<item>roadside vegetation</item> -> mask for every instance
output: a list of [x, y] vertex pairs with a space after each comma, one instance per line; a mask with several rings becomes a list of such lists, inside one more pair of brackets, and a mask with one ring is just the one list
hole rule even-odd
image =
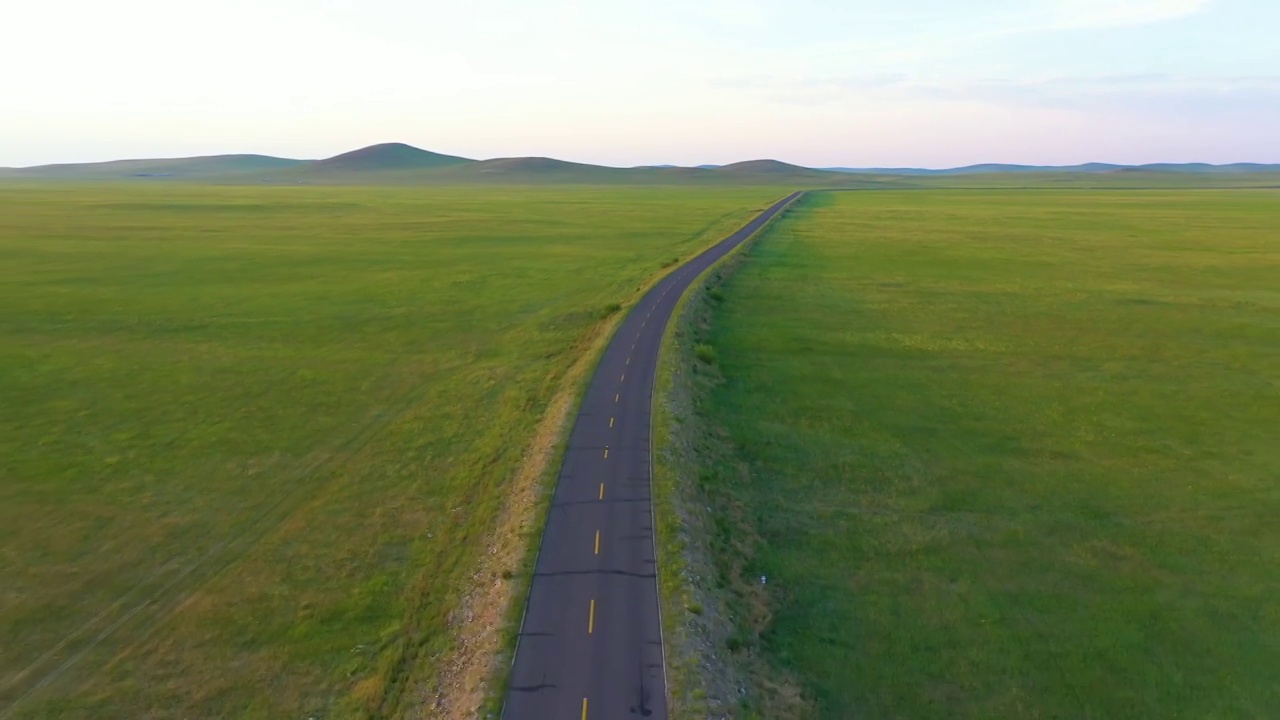
[[[1279, 192], [1269, 191], [1039, 191], [816, 193], [764, 235], [711, 303], [714, 311], [681, 342], [690, 396], [665, 388], [676, 417], [670, 453], [693, 447], [691, 502], [714, 559], [701, 573], [695, 557], [683, 571], [732, 616], [711, 650], [754, 678], [736, 716], [858, 718], [1123, 717], [1272, 717], [1280, 715], [1280, 633], [1280, 493], [1278, 489], [1280, 402]], [[678, 599], [685, 613], [670, 623], [697, 626], [712, 607], [694, 591]], [[778, 679], [797, 679], [804, 698], [776, 692]]]
[[734, 230], [781, 193], [770, 188], [306, 188], [199, 187], [176, 185], [10, 185], [0, 188], [0, 622], [0, 717], [394, 717], [430, 709], [443, 659], [452, 651], [453, 612], [470, 589], [513, 580], [520, 567], [474, 576], [540, 419], [568, 371], [648, 279]]
[[655, 388], [653, 475], [659, 582], [671, 718], [759, 718], [762, 707], [777, 717], [800, 716], [808, 711], [795, 679], [779, 672], [757, 653], [741, 653], [748, 629], [767, 620], [754, 611], [768, 611], [764, 591], [742, 572], [735, 559], [748, 559], [755, 539], [749, 524], [726, 517], [734, 508], [709, 497], [713, 488], [704, 481], [739, 464], [734, 446], [722, 431], [711, 432], [696, 406], [721, 379], [714, 347], [702, 342], [724, 295], [720, 288], [757, 241], [809, 199], [804, 196], [745, 243], [694, 281], [677, 305], [664, 336]]

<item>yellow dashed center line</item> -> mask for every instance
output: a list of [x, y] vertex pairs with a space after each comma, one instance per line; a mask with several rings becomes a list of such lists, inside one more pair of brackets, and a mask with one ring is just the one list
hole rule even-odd
[[595, 538], [594, 554], [598, 555], [600, 551], [600, 532], [598, 529]]
[[589, 613], [588, 634], [593, 634], [594, 624], [595, 605], [595, 601], [593, 598], [590, 602]]
[[619, 402], [620, 396], [620, 394], [615, 394], [615, 403]]
[[605, 492], [605, 484], [602, 482], [599, 487], [599, 500], [603, 500]]
[[588, 706], [588, 699], [584, 696], [582, 703], [582, 711], [581, 720], [587, 720]]
[[623, 373], [620, 378], [620, 382], [626, 381], [625, 380], [625, 373]]
[[606, 448], [605, 446], [603, 455], [606, 460], [608, 457], [608, 451], [609, 453], [607, 446]]
[[609, 427], [612, 428], [614, 427], [615, 419], [616, 418], [611, 417], [609, 423]]

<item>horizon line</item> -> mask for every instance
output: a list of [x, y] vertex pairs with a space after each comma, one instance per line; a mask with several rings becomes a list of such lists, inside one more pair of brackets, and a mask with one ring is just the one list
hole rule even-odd
[[1093, 166], [1109, 166], [1117, 168], [1139, 168], [1158, 165], [1223, 167], [1237, 165], [1280, 166], [1280, 163], [1246, 160], [1218, 163], [1198, 161], [1159, 161], [1139, 163], [1127, 163], [1098, 160], [1070, 163], [1054, 163], [1050, 164], [1027, 162], [987, 161], [950, 166], [934, 166], [898, 164], [860, 165], [847, 164], [805, 165], [777, 158], [759, 157], [725, 163], [703, 163], [687, 165], [657, 162], [634, 165], [611, 165], [535, 155], [499, 156], [481, 159], [429, 150], [408, 143], [393, 141], [364, 146], [330, 156], [314, 158], [300, 158], [256, 152], [229, 152], [197, 155], [130, 157], [101, 160], [57, 162], [17, 166], [0, 166], [0, 170], [28, 170], [63, 166], [92, 165], [128, 162], [211, 159], [225, 157], [250, 156], [307, 163], [324, 161], [375, 148], [399, 146], [416, 151], [474, 162], [521, 159], [546, 159], [569, 163], [614, 169], [673, 168], [693, 169], [719, 167], [741, 163], [769, 161], [783, 163], [804, 169], [830, 171], [889, 171], [900, 170], [945, 171], [987, 166], [1024, 167], [1049, 169]]

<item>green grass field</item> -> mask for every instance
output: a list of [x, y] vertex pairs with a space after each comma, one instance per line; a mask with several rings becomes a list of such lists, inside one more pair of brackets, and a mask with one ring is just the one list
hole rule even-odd
[[721, 568], [739, 562], [742, 538], [758, 537], [741, 570], [750, 580], [765, 574], [771, 620], [741, 647], [760, 648], [772, 667], [801, 680], [822, 718], [1280, 718], [1280, 435], [1280, 191], [1131, 192], [969, 191], [816, 194], [766, 235], [725, 287], [701, 359], [716, 358], [724, 379], [704, 394], [700, 412], [706, 434], [724, 429], [740, 461], [703, 468], [705, 496], [715, 503]]
[[0, 193], [0, 718], [397, 716], [417, 709], [449, 644], [448, 613], [473, 583], [472, 573], [535, 425], [571, 362], [644, 281], [728, 233], [783, 192], [755, 189], [581, 188], [404, 189], [10, 185]]

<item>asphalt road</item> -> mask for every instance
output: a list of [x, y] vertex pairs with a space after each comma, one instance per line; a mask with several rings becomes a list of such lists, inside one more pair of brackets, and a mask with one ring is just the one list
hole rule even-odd
[[651, 289], [629, 314], [606, 349], [590, 383], [571, 434], [542, 537], [503, 712], [505, 720], [667, 718], [664, 654], [657, 586], [650, 475], [651, 451], [651, 407], [660, 342], [678, 299], [695, 278], [799, 196], [795, 192], [769, 208], [743, 228], [679, 268]]

